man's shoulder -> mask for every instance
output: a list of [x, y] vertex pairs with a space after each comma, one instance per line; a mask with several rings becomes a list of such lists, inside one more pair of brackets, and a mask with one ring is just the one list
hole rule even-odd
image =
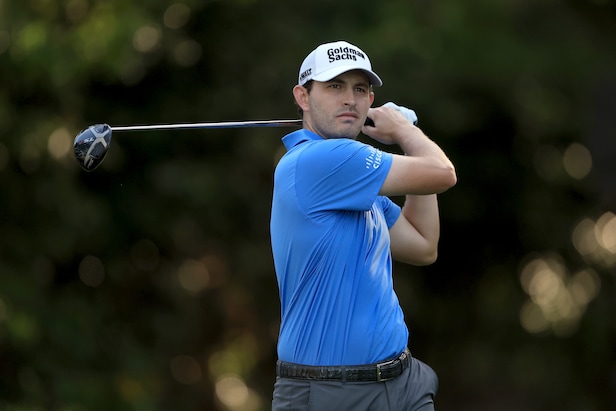
[[352, 139], [346, 138], [340, 138], [336, 139], [331, 139], [313, 140], [307, 141], [298, 146], [303, 146], [304, 151], [325, 152], [330, 152], [346, 150], [357, 150], [367, 146], [367, 145], [358, 141]]

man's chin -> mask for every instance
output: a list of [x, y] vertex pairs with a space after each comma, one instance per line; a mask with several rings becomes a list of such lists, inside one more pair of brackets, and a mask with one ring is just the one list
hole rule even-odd
[[338, 127], [332, 138], [345, 138], [356, 139], [361, 131], [361, 127], [359, 127], [355, 124], [348, 124]]

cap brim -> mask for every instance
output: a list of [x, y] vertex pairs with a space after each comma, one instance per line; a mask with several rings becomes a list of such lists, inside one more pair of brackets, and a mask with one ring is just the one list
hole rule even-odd
[[319, 74], [312, 77], [312, 80], [323, 82], [328, 81], [343, 73], [354, 70], [360, 70], [367, 74], [369, 78], [371, 85], [378, 87], [382, 86], [383, 82], [377, 74], [372, 71], [361, 68], [353, 67], [343, 67], [339, 66], [323, 72]]

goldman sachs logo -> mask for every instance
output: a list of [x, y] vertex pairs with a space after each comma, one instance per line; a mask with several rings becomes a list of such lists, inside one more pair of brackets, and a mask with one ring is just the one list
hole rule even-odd
[[357, 61], [358, 57], [365, 60], [366, 58], [364, 54], [360, 51], [352, 48], [346, 47], [340, 47], [338, 48], [331, 48], [327, 50], [327, 53], [330, 63], [341, 60], [348, 60]]

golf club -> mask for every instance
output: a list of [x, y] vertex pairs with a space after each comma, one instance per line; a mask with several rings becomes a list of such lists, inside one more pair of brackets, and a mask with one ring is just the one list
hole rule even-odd
[[302, 124], [302, 120], [293, 120], [267, 120], [245, 121], [221, 122], [199, 123], [163, 124], [155, 125], [119, 126], [110, 126], [107, 124], [99, 124], [93, 125], [81, 131], [76, 137], [74, 141], [74, 152], [77, 160], [81, 166], [86, 171], [92, 171], [99, 166], [104, 159], [109, 149], [111, 141], [112, 132], [121, 131], [167, 130], [176, 129], [209, 129], [232, 128], [265, 127], [300, 127]]

